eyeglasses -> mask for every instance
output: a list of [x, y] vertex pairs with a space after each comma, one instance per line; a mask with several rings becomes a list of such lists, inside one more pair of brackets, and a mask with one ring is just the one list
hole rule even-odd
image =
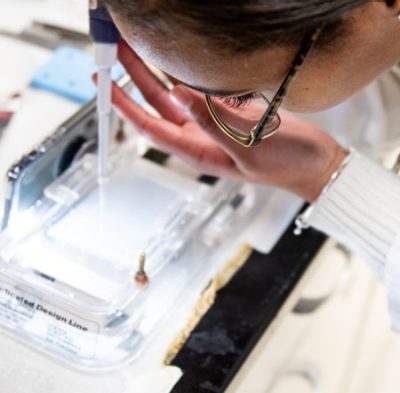
[[251, 129], [247, 133], [240, 129], [240, 109], [244, 112], [245, 108], [237, 108], [238, 110], [233, 111], [228, 108], [223, 106], [221, 99], [217, 99], [218, 102], [214, 103], [215, 98], [206, 94], [206, 102], [211, 116], [221, 130], [229, 137], [243, 146], [248, 147], [255, 146], [275, 133], [280, 125], [281, 121], [278, 114], [278, 110], [284, 98], [287, 94], [291, 83], [302, 66], [306, 58], [318, 39], [324, 26], [322, 25], [306, 36], [303, 44], [296, 56], [292, 65], [283, 82], [271, 102], [262, 94], [257, 94], [258, 98], [267, 102], [267, 108], [260, 120], [255, 118], [253, 127], [251, 119], [246, 119], [246, 126]]

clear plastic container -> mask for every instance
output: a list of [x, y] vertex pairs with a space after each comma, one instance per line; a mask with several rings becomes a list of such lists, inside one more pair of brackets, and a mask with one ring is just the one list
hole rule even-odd
[[[184, 290], [190, 287], [191, 279], [201, 272], [212, 268], [212, 261], [206, 258], [211, 249], [221, 244], [235, 222], [247, 214], [252, 208], [252, 193], [248, 186], [221, 180], [214, 186], [206, 185], [148, 161], [125, 152], [112, 159], [110, 180], [100, 187], [96, 183], [96, 156], [86, 155], [45, 190], [43, 196], [30, 209], [15, 216], [9, 227], [0, 234], [0, 326], [14, 336], [76, 367], [88, 370], [112, 369], [135, 359], [159, 326], [174, 315], [169, 312], [175, 307]], [[146, 286], [138, 282], [139, 255], [143, 251], [146, 256], [145, 272], [149, 281]]]

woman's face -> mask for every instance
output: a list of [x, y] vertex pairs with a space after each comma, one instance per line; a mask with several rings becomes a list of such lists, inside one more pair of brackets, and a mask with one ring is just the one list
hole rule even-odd
[[[336, 105], [353, 95], [371, 82], [400, 59], [400, 26], [396, 7], [388, 7], [385, 2], [375, 1], [354, 11], [349, 21], [348, 32], [325, 51], [316, 50], [308, 57], [291, 86], [289, 93], [283, 102], [283, 107], [294, 112], [316, 112]], [[150, 38], [132, 28], [120, 16], [114, 15], [117, 23], [127, 41], [140, 57], [183, 83], [213, 95], [239, 96], [252, 92], [263, 92], [271, 98], [279, 87], [292, 62], [298, 49], [279, 47], [268, 48], [248, 55], [224, 55], [210, 49], [199, 39], [191, 35], [158, 39]]]

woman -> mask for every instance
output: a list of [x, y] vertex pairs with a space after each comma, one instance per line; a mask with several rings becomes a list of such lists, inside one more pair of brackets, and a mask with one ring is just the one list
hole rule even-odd
[[[397, 289], [400, 285], [400, 244], [400, 179], [357, 152], [347, 150], [321, 129], [287, 114], [276, 115], [280, 105], [293, 112], [317, 112], [336, 105], [352, 96], [395, 65], [400, 60], [400, 1], [333, 0], [237, 0], [201, 1], [179, 0], [105, 0], [126, 41], [120, 46], [120, 58], [149, 102], [159, 111], [161, 118], [151, 116], [133, 102], [123, 91], [114, 86], [114, 104], [122, 115], [137, 126], [144, 135], [202, 172], [280, 187], [295, 193], [312, 203], [314, 207], [307, 215], [305, 225], [311, 225], [344, 242], [363, 255], [389, 289], [391, 310], [397, 330]], [[169, 93], [153, 76], [138, 57], [166, 72], [177, 84]]]

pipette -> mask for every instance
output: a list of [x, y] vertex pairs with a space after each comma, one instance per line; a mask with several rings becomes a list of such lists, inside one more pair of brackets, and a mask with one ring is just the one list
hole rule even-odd
[[111, 17], [107, 9], [95, 0], [89, 0], [90, 35], [95, 47], [95, 59], [98, 70], [98, 76], [97, 80], [98, 88], [97, 106], [98, 116], [98, 159], [97, 163], [98, 183], [100, 185], [104, 183], [108, 175], [108, 162], [112, 108], [111, 91], [112, 86], [111, 71], [117, 60], [118, 43], [120, 39], [120, 34]]

